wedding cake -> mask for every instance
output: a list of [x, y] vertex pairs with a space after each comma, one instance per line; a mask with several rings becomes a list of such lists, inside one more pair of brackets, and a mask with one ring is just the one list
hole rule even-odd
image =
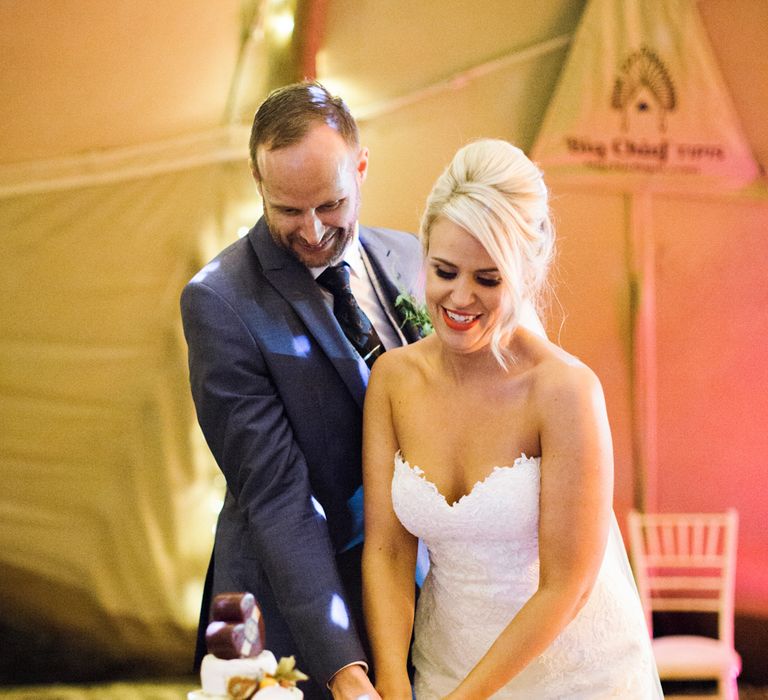
[[217, 699], [250, 700], [301, 700], [304, 694], [296, 685], [297, 681], [306, 680], [307, 676], [295, 668], [294, 657], [284, 657], [278, 662], [273, 653], [264, 648], [264, 626], [260, 609], [251, 593], [225, 593], [215, 596], [212, 606], [211, 621], [206, 630], [207, 655], [203, 658], [201, 668], [201, 689], [188, 693], [188, 700], [210, 700]]

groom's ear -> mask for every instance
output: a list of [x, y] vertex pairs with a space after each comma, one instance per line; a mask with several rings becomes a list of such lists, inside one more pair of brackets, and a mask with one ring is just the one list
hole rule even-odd
[[358, 153], [357, 158], [356, 170], [361, 182], [365, 181], [368, 172], [369, 156], [369, 151], [367, 147], [361, 147]]

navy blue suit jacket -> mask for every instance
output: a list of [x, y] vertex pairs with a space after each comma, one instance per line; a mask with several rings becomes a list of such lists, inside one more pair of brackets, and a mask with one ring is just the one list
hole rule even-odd
[[[203, 634], [212, 595], [226, 591], [251, 591], [257, 597], [265, 617], [267, 646], [278, 656], [293, 654], [315, 683], [301, 684], [308, 698], [323, 697], [327, 680], [335, 671], [353, 661], [366, 659], [360, 585], [360, 507], [362, 409], [369, 369], [345, 338], [307, 267], [273, 241], [262, 218], [247, 235], [227, 248], [194, 277], [183, 291], [181, 302], [183, 325], [189, 349], [190, 381], [199, 424], [227, 482], [225, 502], [220, 514], [199, 633]], [[374, 272], [374, 286], [385, 309], [395, 317], [394, 298], [401, 291], [414, 292], [421, 267], [419, 244], [411, 234], [360, 227], [360, 238]], [[408, 342], [418, 338], [418, 331], [407, 323], [402, 328]]]

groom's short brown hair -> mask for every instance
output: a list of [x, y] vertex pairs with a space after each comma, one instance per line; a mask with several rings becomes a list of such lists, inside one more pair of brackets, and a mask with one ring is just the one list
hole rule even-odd
[[357, 125], [347, 106], [340, 97], [331, 95], [323, 85], [316, 81], [305, 81], [285, 86], [272, 91], [258, 109], [255, 115], [251, 132], [249, 146], [250, 163], [254, 175], [258, 177], [257, 162], [257, 150], [261, 145], [270, 150], [282, 148], [299, 142], [314, 124], [323, 123], [335, 129], [349, 146], [355, 149], [359, 148], [359, 134]]

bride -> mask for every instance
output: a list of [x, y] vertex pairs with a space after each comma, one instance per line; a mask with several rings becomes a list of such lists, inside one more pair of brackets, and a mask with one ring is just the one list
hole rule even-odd
[[[462, 148], [434, 186], [420, 227], [426, 258], [426, 304], [436, 332], [416, 344], [389, 351], [376, 361], [367, 391], [364, 419], [365, 546], [363, 556], [364, 604], [376, 671], [376, 688], [384, 700], [412, 698], [406, 663], [412, 634], [416, 700], [502, 698], [662, 698], [640, 605], [612, 511], [613, 460], [611, 439], [601, 384], [588, 366], [518, 321], [544, 285], [555, 242], [542, 174], [519, 149], [501, 140], [480, 140]], [[431, 564], [415, 612], [413, 577], [419, 537], [427, 544]]]

